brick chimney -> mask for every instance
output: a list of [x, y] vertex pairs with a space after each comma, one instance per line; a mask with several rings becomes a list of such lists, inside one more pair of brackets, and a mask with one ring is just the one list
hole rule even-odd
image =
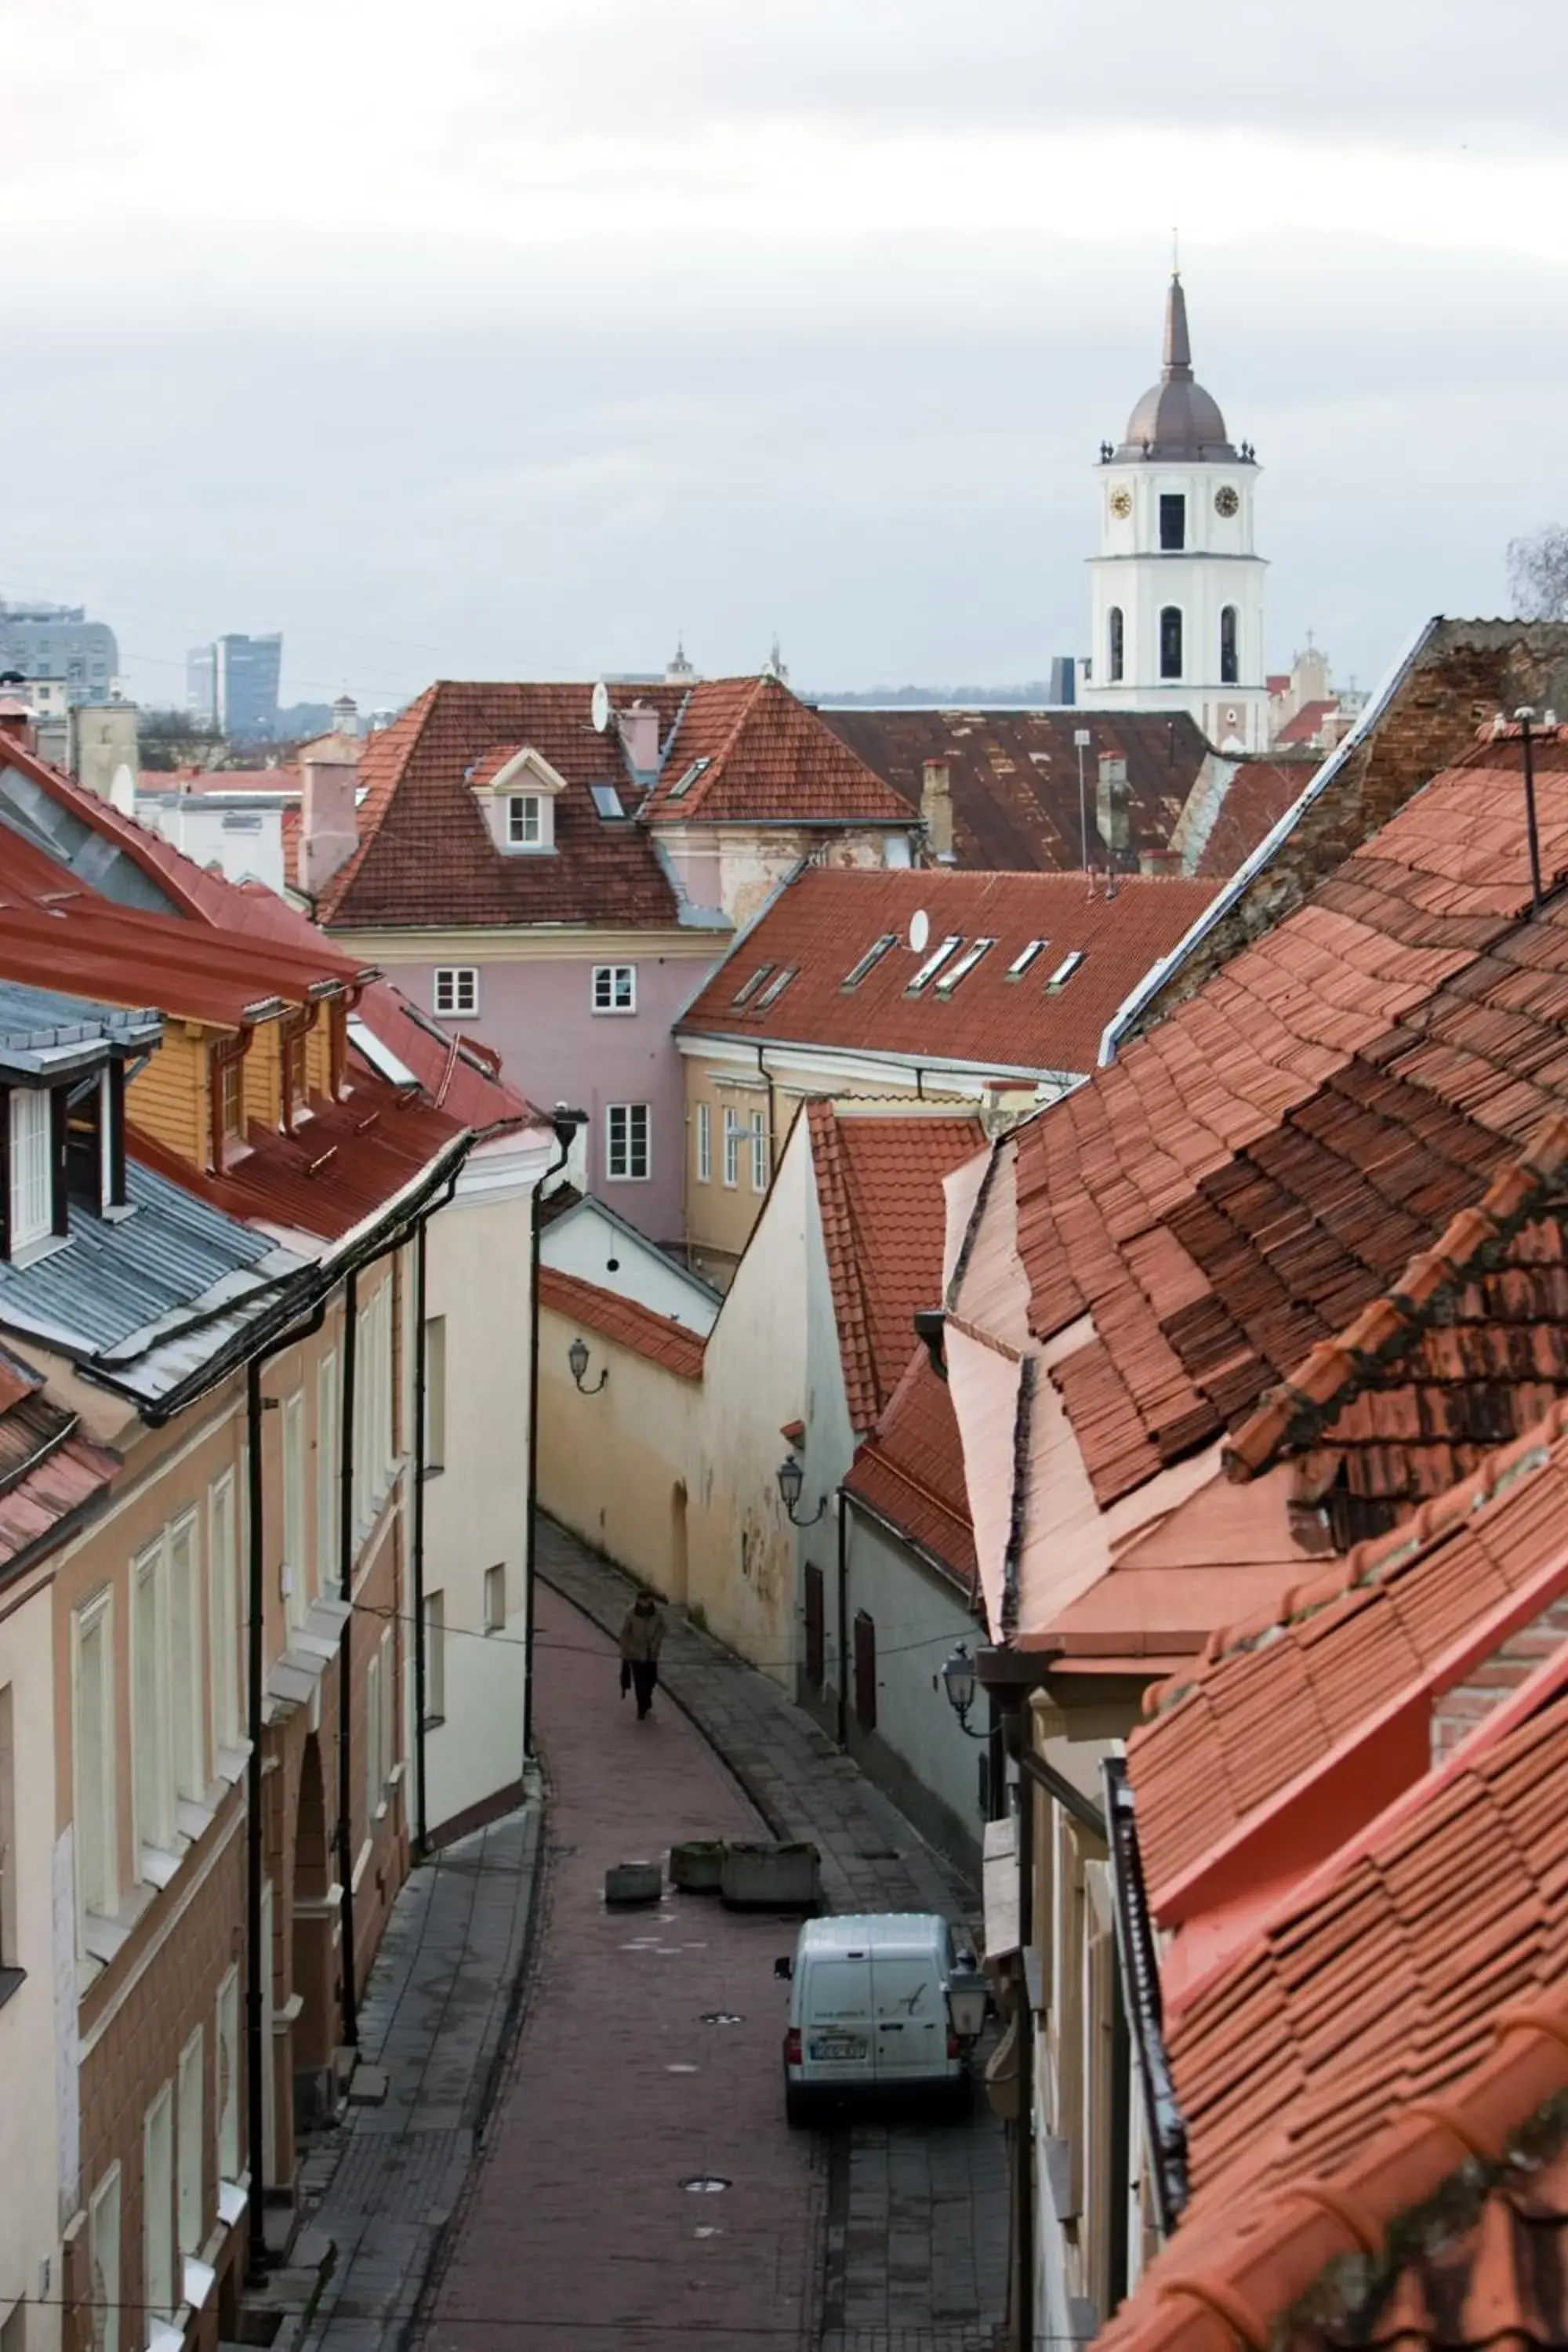
[[926, 830], [928, 854], [934, 862], [944, 866], [956, 864], [949, 767], [944, 762], [928, 759], [922, 764], [921, 814]]
[[1130, 844], [1130, 823], [1126, 759], [1102, 754], [1099, 761], [1096, 808], [1097, 826], [1113, 868], [1125, 860]]
[[307, 896], [314, 898], [353, 854], [357, 845], [357, 745], [350, 739], [329, 736], [310, 746], [301, 761], [302, 783], [301, 823], [298, 851], [297, 887]]
[[624, 753], [628, 766], [638, 780], [650, 780], [657, 771], [658, 762], [658, 715], [655, 707], [639, 698], [626, 709], [616, 712], [616, 721]]
[[36, 744], [33, 711], [28, 704], [15, 693], [0, 688], [0, 740], [16, 744], [26, 751], [32, 751]]

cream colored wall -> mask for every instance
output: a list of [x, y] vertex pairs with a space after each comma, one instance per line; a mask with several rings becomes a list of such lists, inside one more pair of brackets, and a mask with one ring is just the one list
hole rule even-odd
[[[0, 1603], [0, 1690], [10, 1685], [16, 1774], [14, 1842], [4, 1865], [15, 1893], [16, 1947], [4, 1957], [26, 1970], [25, 1979], [0, 2009], [0, 2328], [15, 2300], [58, 2294], [58, 2226], [57, 2201], [60, 2136], [58, 2062], [65, 2041], [74, 2084], [75, 2003], [57, 2016], [55, 1957], [56, 1856], [53, 1778], [52, 1603], [47, 1581], [6, 1594]], [[58, 2309], [47, 2301], [26, 2312], [27, 2352], [52, 2352], [59, 2341]], [[49, 2283], [41, 2288], [39, 2266], [49, 2263]], [[68, 1905], [68, 1847], [65, 1858]]]
[[[794, 1534], [778, 1496], [775, 1473], [786, 1448], [781, 1427], [805, 1413], [806, 1394], [805, 1252], [809, 1166], [804, 1127], [780, 1167], [765, 1228], [745, 1261], [710, 1339], [702, 1381], [687, 1381], [549, 1309], [542, 1316], [540, 1494], [543, 1508], [672, 1600], [699, 1609], [716, 1635], [791, 1690], [800, 1650]], [[572, 1381], [565, 1353], [579, 1331], [592, 1350], [587, 1385], [607, 1363], [609, 1381], [599, 1394], [579, 1394]], [[674, 1493], [680, 1484], [686, 1488], [684, 1579]]]

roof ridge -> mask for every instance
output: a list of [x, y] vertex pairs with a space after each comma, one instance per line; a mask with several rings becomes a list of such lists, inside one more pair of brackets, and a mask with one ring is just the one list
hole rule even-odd
[[[764, 675], [760, 674], [749, 682], [749, 689], [742, 699], [740, 710], [729, 732], [696, 782], [695, 792], [685, 796], [684, 812], [689, 817], [700, 809], [711, 786], [716, 783], [743, 727], [751, 716], [762, 689], [767, 681]], [[694, 698], [694, 689], [687, 696], [689, 703]], [[673, 748], [674, 737], [672, 733], [669, 748]]]
[[1529, 1223], [1553, 1185], [1568, 1170], [1568, 1115], [1553, 1110], [1538, 1126], [1523, 1151], [1503, 1163], [1475, 1206], [1456, 1213], [1436, 1244], [1413, 1255], [1394, 1288], [1373, 1297], [1333, 1339], [1313, 1344], [1289, 1379], [1267, 1390], [1222, 1453], [1224, 1469], [1230, 1479], [1243, 1484], [1268, 1468], [1283, 1446], [1303, 1447], [1430, 1323], [1448, 1291]]

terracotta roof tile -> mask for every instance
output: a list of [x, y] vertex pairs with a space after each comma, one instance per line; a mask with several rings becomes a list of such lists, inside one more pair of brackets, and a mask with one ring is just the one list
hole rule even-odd
[[540, 1272], [541, 1306], [686, 1379], [700, 1380], [704, 1362], [704, 1342], [698, 1334], [638, 1303], [556, 1269], [544, 1265]]
[[[646, 812], [653, 824], [692, 823], [909, 825], [911, 813], [904, 798], [842, 740], [838, 731], [775, 677], [765, 673], [761, 677], [701, 682], [692, 688]], [[682, 781], [699, 761], [706, 763], [681, 791]]]
[[1201, 877], [1224, 879], [1235, 873], [1300, 798], [1318, 771], [1317, 760], [1283, 761], [1254, 760], [1239, 762], [1208, 835], [1195, 869]]
[[947, 1384], [935, 1373], [924, 1345], [917, 1347], [871, 1437], [859, 1448], [846, 1481], [847, 1489], [940, 1565], [966, 1591], [973, 1591], [977, 1566], [959, 1428]]
[[[685, 1034], [770, 1039], [977, 1066], [983, 1070], [1084, 1073], [1095, 1067], [1102, 1028], [1133, 985], [1184, 934], [1212, 897], [1215, 885], [1131, 877], [1109, 899], [1079, 876], [973, 874], [951, 869], [845, 870], [810, 867], [782, 891], [705, 984], [678, 1027]], [[994, 942], [947, 992], [940, 968], [917, 995], [909, 992], [920, 968], [948, 935], [972, 947], [984, 938]], [[735, 998], [765, 965], [773, 978], [791, 974], [775, 996], [762, 983], [739, 1005]], [[929, 915], [930, 946], [917, 952], [907, 942], [916, 911]], [[893, 941], [852, 985], [848, 974], [885, 938]], [[1035, 940], [1044, 942], [1015, 979], [1008, 971]], [[1082, 959], [1054, 989], [1052, 980], [1073, 953]], [[963, 958], [959, 949], [947, 961], [955, 974]]]

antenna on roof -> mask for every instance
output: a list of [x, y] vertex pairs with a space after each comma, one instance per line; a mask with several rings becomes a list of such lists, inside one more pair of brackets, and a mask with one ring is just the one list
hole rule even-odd
[[930, 936], [930, 920], [928, 913], [922, 908], [915, 911], [910, 919], [909, 933], [909, 943], [911, 950], [917, 954], [922, 952], [927, 946]]
[[594, 685], [591, 701], [591, 722], [595, 730], [602, 734], [607, 730], [611, 717], [611, 706], [607, 685], [601, 679]]

